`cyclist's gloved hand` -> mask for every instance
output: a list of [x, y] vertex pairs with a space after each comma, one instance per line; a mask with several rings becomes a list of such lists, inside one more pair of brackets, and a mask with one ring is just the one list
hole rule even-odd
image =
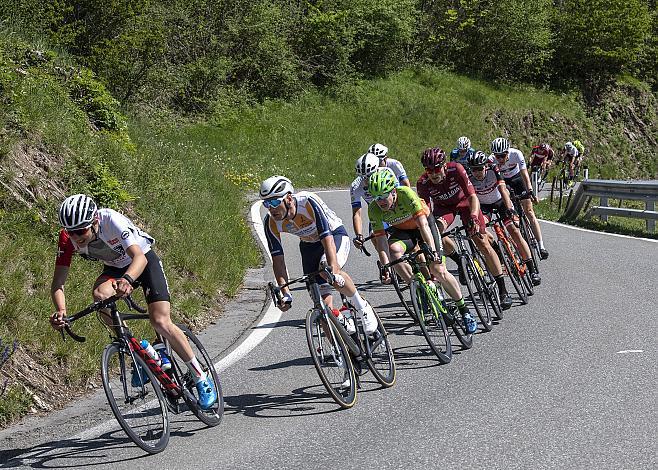
[[363, 243], [364, 238], [362, 234], [359, 234], [354, 237], [353, 242], [356, 248], [358, 249], [362, 249], [364, 242]]
[[66, 316], [66, 312], [64, 311], [56, 311], [51, 315], [49, 319], [51, 326], [54, 330], [60, 330], [64, 327], [66, 323], [64, 319]]
[[285, 312], [291, 308], [292, 300], [293, 300], [292, 296], [289, 292], [284, 294], [283, 294], [281, 299], [277, 304], [277, 306], [280, 310]]

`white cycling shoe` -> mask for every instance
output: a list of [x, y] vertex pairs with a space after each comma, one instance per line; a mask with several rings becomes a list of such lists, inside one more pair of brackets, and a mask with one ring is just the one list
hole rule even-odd
[[364, 327], [365, 333], [369, 335], [375, 332], [378, 328], [378, 324], [376, 316], [373, 309], [370, 304], [366, 300], [366, 306], [362, 309], [358, 309], [357, 312], [361, 317]]

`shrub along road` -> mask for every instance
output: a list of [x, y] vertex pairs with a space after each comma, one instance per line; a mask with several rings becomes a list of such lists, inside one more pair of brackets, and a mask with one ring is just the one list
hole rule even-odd
[[[29, 466], [107, 468], [132, 468], [136, 465], [152, 468], [317, 468], [329, 465], [341, 468], [407, 468], [424, 464], [436, 467], [447, 465], [463, 468], [655, 468], [656, 415], [658, 349], [653, 335], [658, 325], [654, 301], [655, 267], [658, 263], [658, 245], [654, 242], [575, 230], [554, 224], [541, 224], [551, 257], [540, 265], [543, 282], [526, 307], [514, 306], [490, 333], [477, 333], [472, 351], [456, 351], [451, 364], [439, 367], [418, 329], [405, 318], [395, 317], [397, 299], [392, 289], [378, 284], [375, 261], [352, 249], [346, 268], [381, 314], [390, 332], [398, 367], [397, 382], [392, 389], [380, 390], [368, 373], [354, 408], [343, 412], [327, 397], [309, 358], [304, 331], [304, 316], [311, 303], [304, 290], [294, 290], [294, 306], [273, 326], [273, 332], [248, 355], [220, 373], [227, 404], [225, 420], [218, 428], [206, 429], [189, 413], [173, 417], [172, 438], [166, 451], [137, 463], [133, 459], [144, 456], [113, 422], [79, 435], [65, 433], [28, 446], [30, 439], [17, 442], [0, 433], [0, 469]], [[351, 230], [348, 195], [344, 190], [320, 193]], [[283, 236], [290, 276], [301, 274], [296, 238]], [[271, 271], [266, 266], [263, 281], [271, 279]]]

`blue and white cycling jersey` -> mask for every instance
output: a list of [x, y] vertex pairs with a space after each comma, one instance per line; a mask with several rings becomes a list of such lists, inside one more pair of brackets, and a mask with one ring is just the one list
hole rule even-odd
[[450, 161], [457, 162], [461, 164], [467, 169], [467, 163], [468, 157], [475, 154], [476, 150], [470, 146], [466, 153], [462, 157], [459, 153], [459, 149], [455, 148], [451, 151], [450, 156]]

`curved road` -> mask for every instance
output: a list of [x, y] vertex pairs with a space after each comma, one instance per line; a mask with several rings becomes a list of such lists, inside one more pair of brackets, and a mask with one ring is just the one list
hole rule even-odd
[[[172, 437], [166, 452], [148, 457], [127, 439], [108, 413], [97, 419], [106, 423], [88, 431], [17, 449], [0, 448], [0, 468], [40, 467], [61, 468], [232, 468], [249, 469], [326, 468], [409, 468], [418, 466], [468, 468], [529, 468], [646, 469], [658, 467], [658, 367], [656, 288], [658, 243], [573, 229], [556, 224], [541, 224], [551, 257], [540, 265], [543, 282], [527, 307], [514, 306], [491, 332], [477, 334], [473, 350], [456, 352], [450, 365], [439, 366], [416, 326], [394, 315], [397, 300], [391, 288], [378, 285], [375, 261], [352, 249], [346, 268], [381, 314], [391, 334], [398, 367], [397, 383], [389, 390], [380, 389], [368, 373], [354, 409], [339, 411], [322, 387], [310, 359], [304, 335], [304, 316], [311, 303], [305, 291], [296, 291], [294, 306], [276, 322], [262, 325], [257, 330], [272, 332], [245, 357], [233, 362], [220, 373], [228, 405], [224, 421], [218, 428], [206, 429], [190, 414], [173, 416]], [[339, 213], [351, 233], [349, 197], [345, 191], [320, 192], [321, 197]], [[290, 276], [301, 274], [296, 237], [283, 236]]]

